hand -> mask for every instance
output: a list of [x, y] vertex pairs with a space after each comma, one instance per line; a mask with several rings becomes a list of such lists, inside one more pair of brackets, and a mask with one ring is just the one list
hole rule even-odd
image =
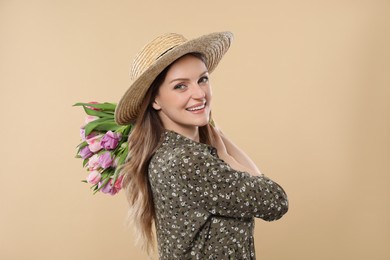
[[245, 171], [254, 176], [260, 176], [262, 175], [260, 171], [255, 164], [244, 151], [243, 151], [221, 132], [214, 123], [214, 127], [209, 124], [209, 129], [213, 136], [212, 144], [217, 150], [218, 156], [227, 163], [234, 169], [238, 170]]
[[224, 156], [228, 154], [227, 149], [222, 139], [221, 132], [215, 127], [209, 124], [208, 126], [209, 130], [212, 135], [212, 142], [211, 144], [215, 149], [216, 147], [219, 157], [223, 158]]

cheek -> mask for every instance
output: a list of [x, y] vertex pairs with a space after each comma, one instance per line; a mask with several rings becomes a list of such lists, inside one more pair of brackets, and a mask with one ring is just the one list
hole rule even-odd
[[207, 93], [206, 91], [206, 95], [208, 103], [211, 104], [212, 96], [212, 94], [211, 87]]
[[180, 110], [188, 106], [188, 102], [189, 98], [185, 95], [181, 94], [183, 95], [178, 94], [180, 95], [168, 95], [164, 97], [164, 100], [162, 100], [163, 104], [163, 108], [164, 108], [167, 110], [173, 111], [176, 110]]
[[206, 92], [206, 96], [211, 100], [212, 96], [212, 89], [210, 85], [209, 84], [205, 91]]

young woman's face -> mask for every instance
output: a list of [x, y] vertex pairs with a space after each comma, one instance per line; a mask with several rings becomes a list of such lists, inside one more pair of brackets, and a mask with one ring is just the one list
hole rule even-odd
[[187, 133], [207, 124], [209, 120], [211, 100], [211, 88], [209, 82], [209, 76], [208, 71], [203, 61], [192, 55], [185, 55], [172, 64], [166, 75], [165, 79], [159, 89], [156, 97], [153, 103], [153, 108], [157, 110], [161, 120], [165, 128], [180, 133]]

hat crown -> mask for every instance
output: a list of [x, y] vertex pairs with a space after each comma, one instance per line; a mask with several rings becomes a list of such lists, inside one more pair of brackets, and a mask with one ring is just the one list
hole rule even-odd
[[162, 56], [168, 52], [175, 47], [184, 43], [188, 40], [183, 36], [179, 34], [173, 33], [169, 33], [158, 37], [143, 47], [143, 48], [135, 57], [132, 64], [130, 71], [130, 79], [134, 81], [141, 75], [155, 62]]

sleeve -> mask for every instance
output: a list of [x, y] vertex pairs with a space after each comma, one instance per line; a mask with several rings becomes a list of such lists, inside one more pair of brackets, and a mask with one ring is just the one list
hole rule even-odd
[[196, 152], [193, 154], [184, 154], [181, 159], [183, 163], [181, 165], [188, 174], [188, 188], [192, 191], [193, 201], [210, 213], [216, 215], [241, 218], [256, 217], [268, 221], [276, 220], [282, 217], [288, 210], [288, 203], [287, 196], [283, 189], [275, 182], [264, 176], [252, 176], [247, 173], [234, 170], [226, 163], [222, 160], [208, 152]]

